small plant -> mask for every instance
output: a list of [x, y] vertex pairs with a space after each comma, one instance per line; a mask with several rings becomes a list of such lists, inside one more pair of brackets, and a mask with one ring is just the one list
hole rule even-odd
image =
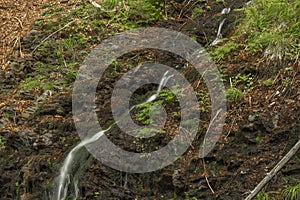
[[190, 194], [187, 192], [183, 193], [185, 194], [185, 200], [197, 200], [197, 198], [195, 197], [190, 198]]
[[282, 194], [285, 200], [296, 200], [300, 199], [300, 183], [296, 184], [298, 185], [292, 186], [291, 186], [287, 188], [282, 191]]
[[273, 85], [274, 80], [272, 79], [268, 79], [264, 81], [263, 84], [267, 87], [269, 87]]
[[94, 192], [94, 197], [99, 197], [100, 193], [101, 192]]
[[36, 77], [35, 78], [31, 77], [26, 78], [19, 86], [20, 89], [22, 89], [30, 91], [34, 89], [40, 85], [41, 85], [41, 81], [46, 77], [42, 75], [40, 75]]
[[258, 193], [254, 199], [257, 200], [276, 200], [272, 197], [270, 197], [268, 193], [262, 191]]
[[140, 109], [139, 110], [139, 112], [135, 115], [135, 119], [139, 121], [141, 123], [145, 125], [151, 124], [153, 122], [151, 118], [150, 117], [150, 112], [151, 108], [153, 112], [153, 108], [155, 108], [155, 105], [159, 105], [157, 104], [162, 103], [162, 101], [158, 101], [160, 102], [149, 102], [137, 105], [136, 108]]
[[5, 147], [6, 142], [6, 138], [2, 136], [0, 136], [0, 148]]
[[227, 89], [226, 94], [226, 96], [229, 102], [233, 102], [237, 103], [237, 102], [241, 101], [244, 95], [243, 92], [236, 88], [229, 88], [231, 89]]
[[223, 0], [216, 0], [216, 3], [221, 3], [225, 4], [225, 1]]
[[253, 86], [254, 82], [253, 81], [253, 75], [251, 74], [239, 74], [241, 73], [238, 74], [233, 78], [232, 83], [234, 86], [240, 85], [240, 87], [244, 90], [251, 90]]
[[201, 16], [205, 11], [203, 9], [201, 5], [198, 5], [196, 6], [195, 7], [193, 10], [192, 17], [194, 19]]
[[166, 132], [160, 129], [150, 128], [148, 128], [147, 127], [142, 129], [139, 131], [139, 134], [144, 135], [154, 135], [160, 133], [164, 133]]
[[257, 143], [260, 143], [261, 142], [263, 138], [262, 137], [262, 132], [259, 130], [255, 139]]
[[[102, 3], [107, 11], [113, 7], [116, 9], [116, 12], [112, 12], [108, 13], [110, 15], [111, 21], [113, 24], [121, 30], [125, 30], [138, 27], [140, 25], [146, 25], [156, 21], [162, 18], [162, 6], [163, 6], [160, 1], [154, 0], [148, 0], [144, 1], [140, 0], [134, 0], [126, 2], [124, 1], [122, 6], [115, 6], [119, 3], [117, 3], [113, 0], [107, 0]], [[104, 5], [108, 4], [108, 6], [107, 7]]]
[[228, 42], [228, 43], [224, 45], [219, 47], [212, 52], [212, 55], [215, 60], [220, 60], [226, 58], [228, 56], [235, 55], [238, 49], [244, 45], [242, 44], [238, 44], [234, 42]]

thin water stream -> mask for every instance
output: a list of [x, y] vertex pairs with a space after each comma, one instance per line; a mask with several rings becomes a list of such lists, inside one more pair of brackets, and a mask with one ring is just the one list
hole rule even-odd
[[60, 170], [59, 176], [55, 179], [54, 184], [54, 191], [49, 198], [52, 200], [65, 200], [68, 196], [70, 192], [68, 191], [72, 182], [73, 186], [73, 194], [72, 195], [74, 200], [79, 198], [78, 175], [78, 170], [80, 170], [80, 165], [79, 161], [84, 160], [88, 157], [87, 151], [83, 147], [88, 144], [95, 142], [100, 138], [116, 124], [122, 120], [129, 116], [129, 112], [137, 106], [146, 103], [154, 101], [158, 96], [163, 87], [165, 86], [168, 81], [174, 75], [168, 75], [169, 71], [166, 71], [164, 74], [156, 91], [156, 93], [151, 96], [144, 102], [140, 104], [134, 106], [130, 108], [128, 113], [124, 113], [121, 118], [106, 129], [99, 132], [95, 134], [91, 137], [89, 137], [83, 140], [76, 146], [71, 150], [64, 161], [62, 166]]
[[[217, 35], [215, 39], [211, 44], [211, 45], [215, 45], [219, 43], [221, 40], [223, 36], [222, 35], [222, 30], [224, 23], [226, 20], [226, 18], [224, 18], [220, 23], [218, 28]], [[231, 9], [232, 8], [225, 8], [221, 11], [221, 15], [225, 15], [230, 13]]]

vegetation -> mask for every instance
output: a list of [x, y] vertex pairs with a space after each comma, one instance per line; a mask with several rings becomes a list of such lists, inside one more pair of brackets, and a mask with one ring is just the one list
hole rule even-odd
[[300, 35], [300, 22], [299, 18], [300, 2], [297, 0], [272, 0], [268, 1], [262, 0], [257, 0], [253, 5], [246, 10], [246, 18], [243, 20], [242, 25], [239, 29], [238, 34], [242, 34], [247, 36], [247, 42], [244, 47], [251, 53], [262, 52], [267, 58], [282, 61], [285, 59], [298, 59], [300, 52], [300, 45], [299, 41]]
[[300, 183], [296, 184], [298, 185], [292, 186], [291, 186], [283, 190], [282, 194], [285, 200], [295, 200], [300, 199]]
[[228, 90], [227, 88], [226, 95], [227, 99], [229, 102], [233, 102], [237, 103], [237, 102], [241, 101], [244, 95], [239, 89], [235, 88], [229, 88]]
[[[59, 33], [61, 37], [57, 40], [54, 36], [41, 43], [36, 50], [37, 54], [40, 58], [38, 62], [34, 64], [36, 71], [40, 72], [39, 76], [33, 78], [33, 74], [28, 74], [24, 81], [20, 84], [19, 88], [24, 90], [45, 89], [56, 89], [64, 85], [69, 85], [75, 80], [79, 64], [88, 53], [86, 49], [94, 44], [98, 44], [101, 39], [89, 36], [98, 34], [101, 37], [105, 30], [107, 35], [120, 31], [138, 27], [148, 25], [162, 18], [162, 14], [163, 2], [156, 0], [149, 0], [145, 1], [139, 0], [121, 2], [113, 0], [105, 0], [102, 4], [105, 10], [115, 10], [111, 12], [104, 13], [100, 10], [89, 3], [82, 3], [74, 9], [68, 12], [63, 8], [57, 5], [53, 5], [43, 13], [44, 19], [35, 21], [35, 26], [41, 27], [49, 32], [49, 35], [56, 31], [62, 29]], [[45, 74], [52, 72], [53, 76], [52, 80]], [[64, 24], [69, 24], [69, 26], [62, 27]], [[47, 61], [43, 57], [48, 57]]]
[[262, 191], [258, 193], [254, 199], [257, 200], [274, 200], [276, 199], [272, 197], [271, 198], [269, 194], [263, 191]]
[[[246, 15], [233, 38], [223, 39], [224, 45], [217, 47], [211, 47], [213, 56], [217, 62], [223, 62], [225, 70], [221, 70], [223, 79], [227, 86], [226, 97], [230, 104], [225, 132], [229, 131], [226, 137], [222, 137], [216, 149], [202, 164], [197, 153], [200, 141], [209, 125], [208, 120], [210, 101], [209, 94], [201, 79], [191, 74], [186, 74], [193, 82], [200, 106], [204, 125], [200, 127], [197, 137], [185, 155], [175, 163], [165, 168], [163, 173], [158, 172], [139, 175], [126, 173], [126, 179], [121, 177], [120, 184], [115, 181], [121, 175], [110, 174], [112, 179], [100, 180], [101, 184], [113, 180], [102, 188], [109, 188], [110, 184], [127, 186], [134, 194], [137, 190], [147, 194], [158, 194], [169, 186], [165, 181], [172, 183], [174, 168], [181, 168], [184, 190], [174, 194], [174, 199], [199, 199], [196, 193], [204, 191], [206, 196], [214, 196], [204, 187], [195, 190], [195, 185], [203, 184], [203, 177], [207, 178], [207, 183], [211, 182], [218, 195], [229, 188], [223, 188], [223, 183], [227, 184], [228, 170], [240, 171], [241, 167], [250, 167], [249, 162], [257, 161], [259, 166], [267, 167], [271, 159], [275, 159], [279, 151], [269, 152], [264, 151], [268, 141], [277, 144], [277, 138], [273, 139], [271, 134], [265, 134], [266, 130], [272, 129], [273, 116], [269, 117], [268, 108], [275, 114], [282, 114], [277, 103], [284, 104], [286, 112], [296, 113], [289, 104], [297, 105], [297, 95], [290, 86], [299, 82], [293, 65], [286, 64], [299, 60], [299, 0], [257, 0], [250, 7], [241, 9]], [[43, 134], [49, 132], [55, 145], [48, 147], [55, 151], [52, 155], [47, 146], [36, 146], [40, 154], [44, 154], [47, 168], [44, 173], [48, 176], [60, 166], [67, 150], [75, 143], [74, 131], [73, 124], [68, 124], [63, 119], [70, 119], [70, 99], [65, 98], [75, 79], [80, 65], [91, 49], [108, 37], [118, 32], [134, 28], [153, 25], [156, 21], [171, 16], [170, 21], [165, 20], [173, 28], [180, 24], [180, 30], [196, 25], [199, 18], [206, 17], [206, 11], [214, 8], [209, 5], [228, 6], [225, 0], [208, 1], [204, 0], [190, 1], [172, 1], [172, 14], [165, 11], [167, 1], [155, 0], [134, 0], [130, 1], [104, 0], [100, 2], [103, 9], [96, 8], [87, 1], [80, 1], [67, 6], [69, 10], [58, 4], [51, 5], [43, 14], [43, 18], [34, 23], [34, 29], [41, 33], [29, 48], [33, 52], [32, 57], [34, 62], [24, 74], [21, 81], [17, 81], [20, 93], [11, 95], [13, 100], [20, 103], [5, 103], [3, 107], [16, 106], [10, 111], [1, 110], [2, 116], [12, 122], [8, 126], [15, 130], [24, 122], [22, 113], [40, 90], [55, 90], [53, 98], [48, 99], [51, 106], [40, 106], [34, 115], [27, 119], [26, 128], [35, 130]], [[149, 152], [164, 146], [176, 133], [172, 122], [181, 120], [180, 106], [177, 97], [183, 90], [177, 86], [171, 89], [163, 89], [155, 101], [138, 105], [131, 113], [134, 121], [145, 127], [139, 131], [140, 135], [158, 134], [155, 138], [130, 138], [131, 142], [125, 145], [126, 150], [137, 152]], [[112, 62], [108, 71], [109, 77], [104, 81], [105, 93], [109, 90], [116, 79], [128, 70], [141, 65], [146, 59], [156, 62], [161, 60], [149, 52], [143, 54], [127, 55]], [[289, 186], [287, 182], [282, 186], [277, 184], [274, 188], [287, 188], [280, 192], [269, 192], [261, 191], [255, 198], [266, 200], [279, 196], [284, 199], [300, 199], [300, 185], [297, 179], [297, 185]], [[33, 179], [29, 187], [25, 181], [12, 179], [12, 183], [4, 183], [9, 188], [3, 192], [10, 191], [18, 196], [24, 195], [22, 191], [34, 191], [48, 180], [44, 176], [38, 181]], [[237, 123], [253, 115], [257, 116], [252, 133], [241, 138], [229, 133], [244, 128]], [[271, 65], [271, 76], [267, 74], [260, 81], [254, 68], [256, 57]], [[42, 160], [33, 151], [23, 151], [21, 146], [13, 155], [22, 163], [26, 164], [23, 158], [29, 154], [37, 158], [30, 161], [34, 165]], [[162, 116], [167, 113], [169, 121], [163, 129], [155, 128], [154, 118]], [[5, 137], [0, 136], [0, 150], [7, 153], [14, 146], [8, 144]], [[106, 125], [115, 123], [105, 112], [102, 118], [95, 113], [95, 119]], [[211, 36], [201, 36], [202, 32], [197, 28], [190, 32], [194, 40], [204, 37], [207, 42]], [[89, 198], [102, 196], [98, 189], [90, 190], [98, 181], [95, 177], [95, 181], [86, 191], [91, 190]], [[159, 177], [156, 184], [163, 185], [162, 190], [147, 192], [155, 187], [151, 182], [154, 176]], [[282, 92], [276, 98], [272, 98], [272, 104], [262, 95], [271, 95], [278, 91]], [[236, 177], [235, 183], [245, 180], [250, 176], [250, 172]], [[121, 134], [115, 138], [116, 145], [123, 142], [127, 138]], [[196, 126], [194, 119], [181, 122], [185, 126]], [[132, 102], [149, 95], [143, 96], [138, 92], [132, 96]], [[293, 138], [288, 130], [280, 133], [282, 138]], [[99, 95], [101, 102], [107, 103], [107, 93]], [[119, 132], [113, 126], [112, 133], [107, 134], [110, 138]], [[62, 103], [64, 107], [57, 109], [56, 102]], [[164, 61], [168, 63], [173, 61], [167, 55]], [[132, 183], [143, 183], [134, 189]], [[249, 103], [239, 103], [249, 97]], [[238, 62], [244, 58], [249, 59], [249, 62]], [[15, 162], [5, 160], [11, 167]], [[241, 69], [232, 67], [233, 64], [240, 65]], [[280, 119], [293, 119], [283, 115]], [[270, 118], [270, 123], [265, 123], [266, 117]], [[94, 173], [96, 167], [86, 173]], [[41, 169], [35, 169], [33, 173], [39, 173]], [[202, 172], [205, 162], [207, 171]], [[255, 172], [266, 173], [256, 168]], [[22, 173], [10, 173], [19, 175], [22, 180]], [[227, 58], [234, 58], [234, 64]], [[23, 100], [24, 93], [29, 100]], [[219, 181], [219, 177], [224, 177], [224, 181]], [[280, 146], [288, 147], [287, 142]], [[177, 14], [181, 17], [177, 22]], [[286, 94], [282, 88], [288, 89]], [[19, 134], [11, 134], [12, 138]], [[250, 151], [244, 152], [248, 146]], [[26, 165], [26, 169], [34, 168]], [[63, 87], [63, 92], [57, 94]], [[100, 111], [108, 112], [105, 108]], [[265, 102], [269, 105], [261, 106]], [[220, 17], [214, 14], [213, 18]], [[231, 68], [234, 72], [228, 73]], [[150, 128], [145, 125], [154, 125]], [[264, 91], [256, 90], [258, 87]], [[30, 96], [27, 91], [32, 91]], [[280, 83], [284, 87], [278, 87]], [[55, 106], [51, 101], [55, 100]], [[259, 156], [256, 152], [262, 152]], [[264, 159], [268, 155], [270, 159]], [[276, 105], [273, 109], [271, 105]], [[252, 155], [254, 159], [249, 159]], [[12, 171], [16, 170], [5, 168]]]
[[5, 147], [6, 139], [5, 137], [1, 136], [0, 137], [0, 148], [3, 147]]
[[233, 54], [237, 49], [241, 47], [245, 48], [250, 55], [258, 53], [262, 54], [267, 58], [278, 62], [278, 64], [291, 59], [296, 60], [299, 58], [300, 52], [300, 45], [299, 41], [300, 35], [300, 22], [299, 18], [300, 2], [297, 0], [258, 0], [245, 9], [246, 17], [241, 20], [241, 24], [236, 33], [232, 42], [230, 42], [216, 50], [213, 54], [218, 58], [222, 58]]

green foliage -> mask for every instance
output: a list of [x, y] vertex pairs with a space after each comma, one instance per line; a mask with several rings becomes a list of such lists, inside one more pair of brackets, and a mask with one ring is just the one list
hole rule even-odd
[[257, 143], [260, 143], [261, 142], [263, 138], [262, 137], [262, 132], [259, 130], [255, 139]]
[[200, 91], [196, 93], [198, 100], [200, 108], [200, 112], [201, 111], [205, 113], [208, 113], [210, 106], [210, 100], [209, 93], [207, 91], [201, 90]]
[[240, 73], [238, 74], [234, 77], [233, 77], [231, 85], [235, 87], [239, 86], [241, 89], [246, 90], [251, 90], [254, 84], [253, 79], [253, 75], [251, 74], [242, 74]]
[[139, 132], [139, 134], [144, 135], [152, 134], [151, 135], [153, 134], [164, 133], [166, 132], [163, 130], [159, 130], [159, 129], [144, 127], [146, 128], [141, 129]]
[[100, 193], [101, 192], [94, 192], [94, 197], [99, 197]]
[[125, 30], [138, 27], [137, 26], [150, 24], [162, 18], [163, 15], [162, 10], [163, 5], [161, 1], [155, 0], [149, 0], [143, 1], [141, 0], [123, 1], [121, 6], [118, 6], [119, 3], [115, 0], [107, 0], [103, 2], [104, 10], [112, 10], [113, 7], [117, 10], [114, 12], [108, 12], [112, 23], [121, 30]]
[[237, 102], [241, 101], [244, 95], [243, 92], [236, 88], [230, 88], [226, 90], [226, 95], [227, 99], [229, 102], [233, 102], [237, 103]]
[[235, 54], [239, 48], [243, 46], [243, 44], [238, 44], [234, 42], [230, 42], [224, 45], [219, 47], [213, 51], [211, 55], [212, 55], [215, 60], [218, 60], [223, 59], [229, 56], [234, 55], [235, 55]]
[[263, 83], [265, 86], [269, 87], [273, 85], [274, 80], [270, 78], [270, 79], [265, 80]]
[[45, 78], [44, 76], [40, 75], [36, 77], [35, 78], [31, 77], [26, 78], [19, 86], [20, 89], [22, 89], [30, 91], [34, 89], [38, 86], [41, 85], [41, 80]]
[[248, 37], [246, 48], [250, 53], [262, 52], [269, 58], [275, 58], [280, 60], [285, 57], [289, 57], [295, 59], [299, 58], [300, 43], [299, 45], [300, 31], [300, 22], [299, 18], [300, 14], [300, 0], [256, 0], [250, 7], [246, 9], [246, 16], [242, 23], [243, 24], [239, 29], [238, 34], [246, 34]]
[[221, 3], [225, 4], [225, 0], [216, 0], [217, 3]]
[[60, 7], [57, 5], [52, 5], [52, 6], [48, 8], [45, 12], [42, 13], [42, 16], [44, 16], [48, 18], [50, 18], [57, 14], [58, 14], [65, 11], [64, 7]]
[[3, 147], [5, 147], [6, 142], [6, 138], [0, 135], [0, 148]]
[[192, 14], [192, 18], [194, 19], [201, 16], [205, 11], [204, 11], [202, 6], [200, 5], [198, 5], [194, 7]]
[[149, 115], [150, 111], [151, 111], [152, 114], [154, 114], [158, 115], [160, 113], [157, 113], [155, 109], [158, 108], [155, 106], [160, 105], [161, 105], [163, 101], [161, 99], [160, 101], [150, 102], [145, 103], [137, 105], [136, 108], [140, 109], [139, 110], [139, 112], [135, 115], [135, 119], [139, 121], [140, 122], [145, 125], [150, 124], [153, 122]]
[[191, 198], [189, 193], [187, 192], [183, 193], [185, 194], [185, 200], [198, 200], [196, 199], [198, 198], [194, 197]]
[[254, 199], [257, 200], [276, 200], [272, 197], [270, 197], [268, 193], [262, 191], [258, 193]]
[[[174, 94], [171, 90], [165, 89], [164, 89], [159, 93], [159, 97], [160, 97], [166, 101], [173, 101], [175, 99], [175, 95]], [[174, 90], [175, 94], [179, 94], [180, 90], [177, 85], [175, 89], [174, 87], [175, 91]]]
[[282, 194], [285, 200], [296, 200], [300, 199], [300, 183], [296, 184], [298, 185], [292, 186], [291, 186], [287, 188], [282, 191]]
[[[172, 90], [166, 89], [162, 89], [159, 94], [157, 98], [157, 100], [150, 102], [139, 104], [135, 107], [139, 110], [138, 111], [135, 115], [134, 118], [142, 124], [144, 125], [148, 125], [153, 123], [153, 122], [152, 118], [156, 118], [162, 114], [160, 109], [159, 109], [163, 104], [166, 105], [173, 105], [173, 104], [177, 99], [175, 95], [175, 94], [179, 96], [184, 94], [180, 94], [181, 90], [178, 85], [177, 85], [172, 88]], [[144, 129], [140, 130], [140, 134], [159, 133], [164, 133], [164, 131], [158, 129], [145, 127]], [[170, 117], [178, 117], [180, 114], [177, 112], [172, 112], [171, 114], [170, 112]], [[150, 115], [151, 112], [151, 117]]]
[[230, 84], [230, 88], [226, 90], [226, 96], [229, 102], [234, 102], [236, 103], [242, 100], [243, 97], [245, 92], [250, 91], [252, 90], [254, 85], [253, 76], [252, 74], [240, 74], [240, 73], [235, 76], [229, 79]]

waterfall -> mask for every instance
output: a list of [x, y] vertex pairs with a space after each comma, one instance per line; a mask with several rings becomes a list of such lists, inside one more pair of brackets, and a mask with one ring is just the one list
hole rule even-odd
[[[78, 199], [79, 195], [78, 181], [78, 177], [74, 175], [80, 168], [78, 165], [78, 160], [84, 159], [88, 156], [82, 156], [81, 151], [86, 148], [81, 148], [88, 144], [92, 143], [96, 141], [100, 138], [116, 124], [121, 120], [125, 118], [130, 113], [126, 113], [122, 118], [115, 122], [106, 129], [99, 132], [90, 137], [84, 139], [76, 146], [71, 150], [64, 161], [59, 174], [54, 183], [55, 185], [53, 193], [50, 197], [51, 200], [65, 200], [68, 196], [68, 190], [72, 181], [73, 183], [73, 187], [75, 195], [73, 199], [75, 200]], [[163, 76], [161, 80], [157, 90], [155, 94], [151, 96], [144, 102], [140, 104], [136, 105], [129, 109], [129, 112], [137, 106], [146, 103], [154, 101], [158, 96], [163, 87], [165, 86], [168, 81], [174, 75], [168, 75], [169, 71], [166, 71]]]
[[[222, 38], [222, 32], [221, 34], [222, 28], [226, 19], [225, 17], [220, 23], [218, 29], [217, 35], [215, 39], [211, 44], [211, 45], [215, 45], [219, 43]], [[231, 9], [232, 8], [225, 8], [221, 11], [221, 15], [225, 15], [230, 13]]]

